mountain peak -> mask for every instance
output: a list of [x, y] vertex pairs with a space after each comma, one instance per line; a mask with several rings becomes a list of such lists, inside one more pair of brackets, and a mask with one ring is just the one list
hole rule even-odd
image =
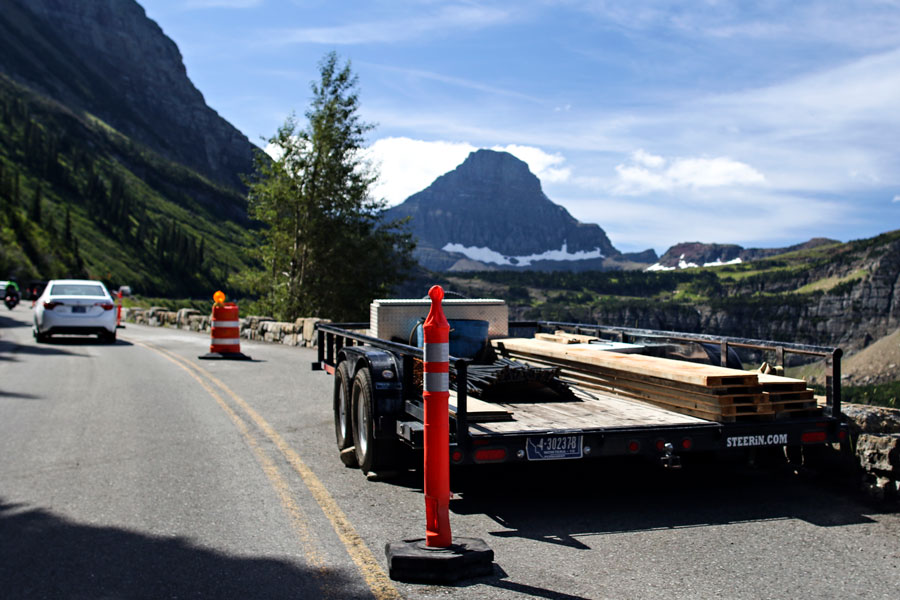
[[[440, 270], [449, 268], [461, 256], [499, 266], [532, 266], [537, 263], [597, 260], [621, 254], [612, 245], [601, 228], [597, 225], [580, 223], [564, 208], [552, 202], [543, 192], [539, 180], [529, 169], [527, 164], [510, 153], [483, 149], [473, 152], [455, 169], [439, 177], [427, 188], [411, 196], [401, 204], [388, 211], [388, 218], [411, 217], [412, 230], [422, 248], [419, 259], [428, 258], [425, 267]], [[443, 256], [443, 261], [433, 260], [438, 256]], [[448, 252], [456, 253], [453, 259]]]

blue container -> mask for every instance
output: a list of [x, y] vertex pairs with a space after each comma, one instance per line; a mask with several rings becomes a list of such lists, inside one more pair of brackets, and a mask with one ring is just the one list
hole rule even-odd
[[[449, 339], [449, 352], [451, 356], [462, 358], [473, 358], [484, 346], [488, 339], [489, 321], [483, 320], [448, 319], [450, 328]], [[424, 344], [423, 325], [419, 324], [416, 328], [416, 345], [421, 348]]]

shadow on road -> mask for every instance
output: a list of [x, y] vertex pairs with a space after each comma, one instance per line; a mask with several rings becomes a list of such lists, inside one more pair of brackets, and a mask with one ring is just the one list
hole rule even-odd
[[86, 357], [86, 355], [46, 345], [29, 344], [25, 345], [3, 340], [0, 340], [0, 361], [17, 361], [15, 355], [19, 354], [40, 355], [68, 355]]
[[26, 327], [30, 326], [30, 323], [26, 321], [20, 321], [0, 314], [0, 328], [9, 328]]
[[112, 345], [96, 337], [87, 336], [64, 335], [51, 337], [45, 344], [49, 345], [64, 346], [78, 346], [111, 345], [132, 346], [132, 343], [118, 338]]
[[28, 400], [34, 400], [43, 399], [43, 396], [38, 396], [31, 394], [15, 392], [7, 392], [0, 389], [0, 398], [6, 398]]
[[362, 593], [358, 584], [349, 582], [343, 575], [332, 570], [314, 570], [280, 559], [231, 556], [200, 547], [183, 538], [156, 537], [125, 529], [77, 523], [43, 510], [7, 503], [0, 499], [0, 579], [3, 583], [2, 597], [9, 600], [24, 598], [341, 598], [370, 598], [368, 591]]
[[704, 464], [691, 466], [679, 471], [664, 471], [648, 464], [599, 463], [523, 465], [462, 473], [453, 484], [461, 499], [451, 501], [450, 510], [462, 514], [486, 514], [504, 528], [488, 535], [499, 537], [519, 537], [581, 549], [591, 548], [582, 538], [617, 533], [728, 525], [737, 523], [798, 519], [820, 527], [846, 526], [873, 522], [867, 515], [879, 511], [854, 499], [850, 483], [800, 478], [785, 465], [780, 469], [759, 469], [741, 465]]

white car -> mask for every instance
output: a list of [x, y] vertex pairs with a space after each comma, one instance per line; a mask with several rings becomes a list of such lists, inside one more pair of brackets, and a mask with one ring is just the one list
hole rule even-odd
[[35, 303], [33, 331], [34, 337], [39, 343], [46, 342], [53, 334], [74, 334], [87, 335], [96, 334], [100, 340], [109, 343], [115, 343], [117, 321], [114, 301], [102, 282], [89, 280], [51, 280]]

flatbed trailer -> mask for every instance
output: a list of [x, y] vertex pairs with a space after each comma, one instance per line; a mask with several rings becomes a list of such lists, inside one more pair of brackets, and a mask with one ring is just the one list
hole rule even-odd
[[[736, 347], [774, 353], [776, 364], [784, 364], [785, 355], [793, 353], [820, 358], [826, 363], [826, 394], [824, 406], [807, 413], [783, 413], [778, 418], [737, 420], [725, 422], [692, 416], [629, 397], [580, 386], [577, 381], [567, 380], [578, 401], [548, 402], [525, 395], [490, 404], [511, 417], [503, 420], [481, 419], [485, 403], [468, 396], [466, 381], [471, 360], [450, 356], [450, 368], [458, 389], [450, 398], [450, 456], [452, 465], [524, 462], [550, 460], [585, 460], [602, 457], [642, 457], [669, 466], [679, 466], [681, 457], [701, 453], [725, 454], [753, 449], [785, 448], [789, 453], [845, 441], [847, 432], [840, 413], [840, 348], [836, 348], [718, 336], [573, 323], [536, 321], [509, 323], [509, 331], [520, 337], [533, 337], [536, 333], [564, 331], [628, 343], [637, 340], [701, 345], [718, 350], [721, 366], [726, 366]], [[404, 449], [422, 449], [424, 410], [421, 387], [414, 383], [416, 363], [424, 358], [420, 348], [367, 335], [368, 323], [317, 324], [318, 358], [311, 368], [335, 375], [333, 402], [336, 441], [340, 452], [352, 449], [363, 471], [395, 470], [403, 467]]]

